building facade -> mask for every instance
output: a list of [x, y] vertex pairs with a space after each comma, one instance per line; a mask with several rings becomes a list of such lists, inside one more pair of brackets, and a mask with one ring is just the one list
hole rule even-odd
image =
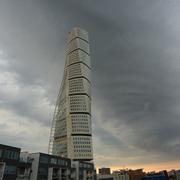
[[166, 170], [162, 170], [164, 171], [154, 172], [150, 172], [145, 175], [142, 179], [143, 180], [169, 180], [169, 178], [168, 174]]
[[180, 180], [180, 170], [172, 170], [168, 172], [169, 180]]
[[17, 176], [17, 166], [19, 162], [20, 150], [20, 148], [18, 148], [10, 146], [0, 144], [0, 180], [15, 180]]
[[110, 168], [108, 168], [102, 167], [104, 168], [99, 168], [99, 174], [103, 175], [107, 175], [111, 174], [111, 172]]
[[94, 168], [94, 164], [90, 162], [78, 161], [72, 161], [71, 164], [72, 162], [71, 167], [71, 180], [96, 180], [96, 172]]
[[43, 153], [34, 153], [23, 152], [21, 155], [20, 161], [18, 167], [18, 169], [17, 180], [70, 180], [71, 170], [71, 160], [67, 158], [63, 158], [58, 156], [51, 155]]
[[[103, 172], [104, 173], [99, 173], [97, 176], [97, 180], [129, 180], [129, 176], [127, 171], [121, 170], [117, 171], [113, 171], [113, 173], [112, 174], [108, 174]], [[141, 180], [140, 178], [139, 180]]]
[[145, 172], [143, 172], [143, 169], [139, 169], [133, 170], [129, 169], [131, 170], [128, 170], [129, 180], [140, 180], [145, 176]]
[[51, 131], [49, 145], [49, 154], [57, 155], [69, 158], [73, 160], [81, 160], [88, 161], [93, 159], [92, 141], [91, 130], [91, 85], [90, 74], [91, 70], [89, 45], [88, 34], [86, 31], [79, 28], [75, 28], [69, 33], [68, 42], [68, 47], [66, 60], [65, 65], [63, 78], [58, 96], [53, 118]]

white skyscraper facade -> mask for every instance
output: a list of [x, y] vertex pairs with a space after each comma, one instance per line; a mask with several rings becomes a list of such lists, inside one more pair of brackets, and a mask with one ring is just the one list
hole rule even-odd
[[86, 31], [79, 28], [75, 28], [69, 33], [68, 42], [68, 47], [66, 61], [65, 65], [63, 78], [60, 89], [56, 104], [52, 125], [50, 137], [49, 148], [49, 152], [50, 154], [62, 156], [70, 158], [74, 160], [84, 160], [88, 161], [93, 159], [92, 140], [91, 117], [91, 81], [90, 77], [91, 69], [90, 57], [89, 44], [88, 34]]

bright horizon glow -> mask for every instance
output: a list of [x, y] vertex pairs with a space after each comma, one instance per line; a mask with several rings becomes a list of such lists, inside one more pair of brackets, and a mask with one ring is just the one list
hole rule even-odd
[[[148, 164], [150, 165], [146, 164], [136, 165], [120, 166], [110, 166], [111, 172], [116, 171], [114, 170], [130, 169], [134, 170], [139, 169], [143, 169], [144, 172], [156, 171], [156, 172], [160, 171], [165, 170], [169, 171], [175, 169], [175, 170], [179, 170], [180, 169], [179, 164], [179, 162], [177, 161], [173, 161], [171, 162], [164, 163], [160, 163]], [[107, 166], [101, 166], [103, 167], [97, 167], [96, 169], [98, 173], [98, 169], [104, 167], [109, 167]]]

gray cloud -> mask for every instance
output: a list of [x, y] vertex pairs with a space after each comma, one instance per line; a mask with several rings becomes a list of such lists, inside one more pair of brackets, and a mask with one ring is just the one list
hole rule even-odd
[[[79, 26], [89, 31], [91, 46], [91, 54], [93, 70], [92, 74], [93, 84], [93, 125], [95, 150], [97, 164], [102, 165], [109, 162], [118, 164], [116, 158], [106, 160], [98, 159], [99, 155], [110, 156], [112, 151], [118, 157], [126, 164], [170, 161], [179, 158], [180, 150], [180, 143], [179, 145], [180, 134], [179, 130], [180, 126], [179, 117], [180, 100], [179, 61], [179, 31], [180, 3], [176, 0], [172, 1], [166, 0], [158, 0], [150, 1], [146, 0], [128, 1], [79, 1], [44, 1], [26, 0], [22, 2], [2, 0], [0, 3], [0, 20], [1, 24], [0, 37], [0, 48], [8, 54], [7, 60], [10, 67], [5, 67], [0, 63], [1, 67], [6, 71], [17, 74], [16, 82], [19, 86], [23, 87], [21, 91], [23, 98], [22, 100], [19, 95], [13, 102], [11, 97], [2, 99], [1, 107], [10, 109], [20, 115], [33, 118], [35, 122], [40, 122], [47, 125], [52, 120], [51, 116], [53, 112], [52, 107], [56, 99], [65, 59], [65, 53], [67, 32], [75, 26]], [[47, 108], [44, 112], [41, 107], [41, 98], [47, 99]], [[27, 104], [26, 95], [30, 92], [30, 98]], [[38, 91], [39, 86], [42, 90], [42, 93]], [[34, 87], [37, 91], [32, 93]], [[49, 106], [51, 112], [47, 113]]]

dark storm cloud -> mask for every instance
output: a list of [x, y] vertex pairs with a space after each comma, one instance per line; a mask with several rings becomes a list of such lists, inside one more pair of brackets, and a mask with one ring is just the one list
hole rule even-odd
[[[180, 152], [180, 145], [179, 141], [180, 137], [180, 112], [179, 114], [180, 102], [179, 57], [180, 53], [179, 34], [180, 2], [167, 0], [143, 0], [109, 1], [105, 0], [99, 1], [69, 1], [59, 0], [50, 1], [46, 0], [32, 1], [0, 1], [0, 18], [1, 22], [0, 39], [0, 46], [8, 51], [10, 65], [8, 71], [18, 73], [17, 82], [20, 84], [30, 88], [35, 86], [40, 87], [44, 90], [42, 94], [34, 93], [28, 93], [35, 98], [27, 104], [25, 97], [20, 103], [16, 100], [12, 103], [11, 99], [4, 99], [4, 106], [9, 107], [23, 115], [25, 114], [47, 124], [50, 117], [46, 118], [43, 115], [42, 109], [36, 109], [40, 99], [36, 102], [36, 97], [41, 96], [48, 99], [48, 102], [52, 105], [55, 101], [56, 96], [58, 89], [58, 83], [61, 79], [65, 56], [66, 41], [67, 33], [72, 27], [77, 26], [82, 27], [88, 31], [90, 36], [92, 67], [93, 91], [94, 100], [92, 105], [99, 108], [93, 108], [93, 126], [94, 136], [99, 138], [95, 143], [95, 152], [100, 155], [102, 151], [106, 155], [113, 150], [114, 154], [121, 157], [134, 156], [133, 163], [138, 162], [144, 163], [161, 161], [164, 156], [168, 160], [178, 159]], [[123, 160], [127, 163], [132, 163], [132, 159]], [[117, 163], [115, 158], [112, 162]], [[100, 117], [96, 115], [101, 112]], [[98, 102], [101, 106], [97, 106]]]

